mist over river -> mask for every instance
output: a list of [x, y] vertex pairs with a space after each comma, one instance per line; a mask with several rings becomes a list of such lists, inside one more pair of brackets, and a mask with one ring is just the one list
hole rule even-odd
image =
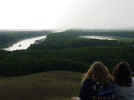
[[44, 36], [40, 36], [26, 39], [19, 41], [16, 43], [15, 43], [7, 48], [4, 48], [4, 50], [9, 51], [24, 50], [25, 50], [29, 48], [31, 46], [29, 45], [35, 44], [37, 40], [47, 39], [45, 38], [48, 36], [44, 35]]

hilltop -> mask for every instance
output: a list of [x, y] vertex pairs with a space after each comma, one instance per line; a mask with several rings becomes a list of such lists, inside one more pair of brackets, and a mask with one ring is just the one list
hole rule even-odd
[[0, 80], [0, 99], [3, 100], [71, 100], [69, 99], [73, 96], [77, 96], [79, 93], [80, 82], [82, 75], [83, 74], [76, 72], [60, 71], [56, 71], [54, 72], [46, 72], [38, 73], [30, 75], [14, 77], [1, 77]]

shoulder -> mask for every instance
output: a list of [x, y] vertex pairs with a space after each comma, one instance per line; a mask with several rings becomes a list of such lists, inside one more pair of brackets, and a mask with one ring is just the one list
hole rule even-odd
[[134, 82], [134, 77], [132, 77], [132, 81]]
[[82, 85], [91, 85], [95, 83], [95, 81], [93, 80], [94, 79], [89, 78], [85, 79], [82, 83]]
[[134, 77], [132, 77], [132, 84], [134, 87]]

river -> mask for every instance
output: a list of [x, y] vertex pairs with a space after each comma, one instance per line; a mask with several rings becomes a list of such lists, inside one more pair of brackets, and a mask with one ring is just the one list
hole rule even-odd
[[116, 39], [112, 37], [102, 36], [90, 36], [86, 35], [88, 36], [84, 35], [86, 36], [80, 36], [80, 38], [84, 38], [93, 39], [106, 40], [116, 40]]
[[[44, 35], [44, 36], [40, 36], [26, 39], [19, 41], [16, 43], [15, 43], [7, 48], [4, 48], [4, 50], [9, 51], [24, 50], [25, 50], [29, 48], [31, 46], [29, 45], [35, 44], [37, 40], [47, 39], [45, 38], [48, 36]], [[86, 38], [93, 39], [106, 40], [116, 40], [116, 39], [112, 37], [100, 36], [90, 36], [86, 35], [88, 36], [80, 36], [80, 38]]]
[[40, 36], [26, 39], [19, 41], [16, 43], [15, 43], [7, 48], [4, 48], [4, 50], [9, 51], [24, 50], [25, 50], [29, 48], [31, 46], [29, 45], [35, 44], [37, 40], [47, 39], [45, 38], [48, 36], [44, 35], [44, 36]]

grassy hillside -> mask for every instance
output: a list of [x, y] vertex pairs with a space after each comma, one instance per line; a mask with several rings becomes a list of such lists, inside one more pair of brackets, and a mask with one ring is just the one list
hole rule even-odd
[[83, 74], [75, 72], [59, 71], [55, 72], [57, 71], [53, 72], [46, 72], [35, 74], [25, 76], [11, 77], [4, 77], [6, 78], [1, 77], [0, 82], [0, 99], [3, 100], [71, 100], [69, 99], [73, 96], [77, 96], [79, 93], [80, 82], [82, 75]]

